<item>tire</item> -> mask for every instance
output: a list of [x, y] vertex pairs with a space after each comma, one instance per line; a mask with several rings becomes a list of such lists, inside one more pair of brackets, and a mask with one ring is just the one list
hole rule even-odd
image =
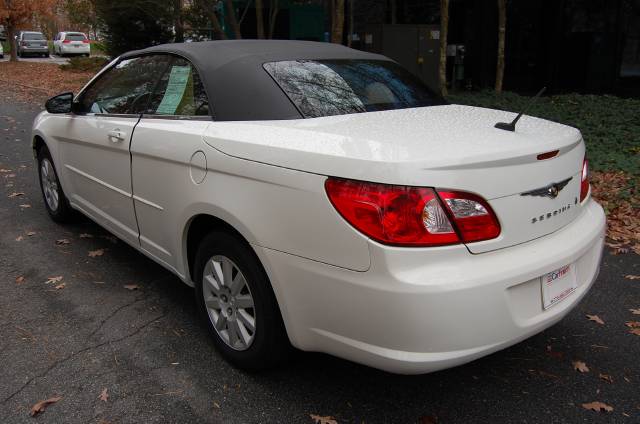
[[75, 217], [74, 211], [70, 206], [68, 200], [61, 187], [55, 166], [47, 147], [41, 147], [37, 154], [38, 162], [38, 173], [41, 191], [46, 209], [51, 218], [56, 222], [61, 223], [65, 223], [72, 222]]
[[[256, 371], [275, 367], [289, 356], [291, 349], [276, 299], [267, 276], [258, 259], [247, 243], [231, 233], [216, 230], [204, 238], [197, 251], [194, 270], [196, 304], [206, 323], [216, 348], [224, 358], [237, 367], [249, 371]], [[232, 278], [225, 279], [223, 275], [228, 268]], [[220, 330], [215, 330], [216, 314]], [[252, 334], [250, 321], [253, 317], [254, 329]], [[245, 282], [233, 285], [228, 280]], [[218, 273], [213, 262], [218, 264]], [[208, 277], [205, 282], [205, 272]], [[220, 276], [215, 279], [214, 274]], [[247, 343], [247, 335], [250, 339]]]

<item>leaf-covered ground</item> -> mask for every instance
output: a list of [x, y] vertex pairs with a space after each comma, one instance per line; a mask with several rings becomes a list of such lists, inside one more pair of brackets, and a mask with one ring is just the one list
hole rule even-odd
[[[587, 145], [587, 152], [592, 173], [591, 180], [593, 195], [604, 206], [608, 219], [608, 229], [609, 245], [619, 252], [625, 252], [630, 248], [640, 255], [640, 99], [628, 99], [605, 95], [592, 95], [567, 94], [539, 98], [529, 106], [527, 114], [570, 125], [580, 129]], [[455, 93], [447, 99], [453, 103], [466, 104], [516, 112], [520, 112], [528, 105], [530, 97], [507, 92], [500, 96], [491, 91]]]

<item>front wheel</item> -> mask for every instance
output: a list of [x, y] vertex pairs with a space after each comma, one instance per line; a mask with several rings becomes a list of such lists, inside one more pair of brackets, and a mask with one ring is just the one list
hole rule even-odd
[[273, 367], [287, 357], [290, 347], [278, 305], [266, 274], [254, 253], [247, 244], [238, 237], [229, 233], [216, 231], [205, 237], [198, 250], [195, 263], [196, 300], [201, 313], [206, 320], [208, 328], [217, 349], [228, 361], [240, 368], [250, 370], [259, 370]]
[[74, 215], [60, 184], [50, 153], [46, 147], [42, 147], [38, 152], [38, 164], [40, 184], [42, 194], [47, 211], [53, 220], [60, 223], [72, 221]]

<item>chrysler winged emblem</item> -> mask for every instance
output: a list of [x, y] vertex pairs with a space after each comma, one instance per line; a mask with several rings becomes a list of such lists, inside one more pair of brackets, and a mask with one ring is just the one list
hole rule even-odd
[[557, 197], [560, 191], [571, 181], [573, 177], [557, 182], [550, 184], [547, 186], [529, 191], [521, 193], [521, 196], [531, 196], [548, 197], [553, 199]]

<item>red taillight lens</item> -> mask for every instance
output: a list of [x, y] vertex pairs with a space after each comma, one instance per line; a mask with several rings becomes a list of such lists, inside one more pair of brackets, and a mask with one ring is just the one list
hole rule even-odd
[[84, 44], [87, 44], [91, 42], [89, 40], [85, 38], [83, 41]]
[[69, 44], [71, 41], [72, 40], [66, 39], [64, 41], [63, 39], [63, 44]]
[[590, 186], [589, 182], [588, 161], [586, 156], [583, 161], [582, 169], [581, 174], [581, 185], [580, 200], [581, 202], [588, 196]]
[[358, 230], [371, 238], [384, 244], [400, 246], [432, 246], [459, 243], [459, 239], [433, 190], [429, 188], [412, 187], [381, 184], [333, 178], [329, 178], [324, 185], [331, 202], [338, 212], [352, 225]]
[[452, 191], [439, 191], [437, 195], [432, 188], [413, 187], [372, 183], [334, 178], [329, 178], [324, 185], [331, 202], [339, 213], [358, 230], [371, 238], [384, 244], [403, 246], [434, 246], [486, 240], [497, 237], [500, 233], [500, 226], [494, 212], [484, 199], [471, 193]]
[[454, 191], [438, 191], [438, 194], [445, 204], [458, 230], [463, 242], [474, 242], [492, 239], [498, 236], [501, 230], [499, 223], [495, 214], [486, 201], [480, 197], [471, 193]]

